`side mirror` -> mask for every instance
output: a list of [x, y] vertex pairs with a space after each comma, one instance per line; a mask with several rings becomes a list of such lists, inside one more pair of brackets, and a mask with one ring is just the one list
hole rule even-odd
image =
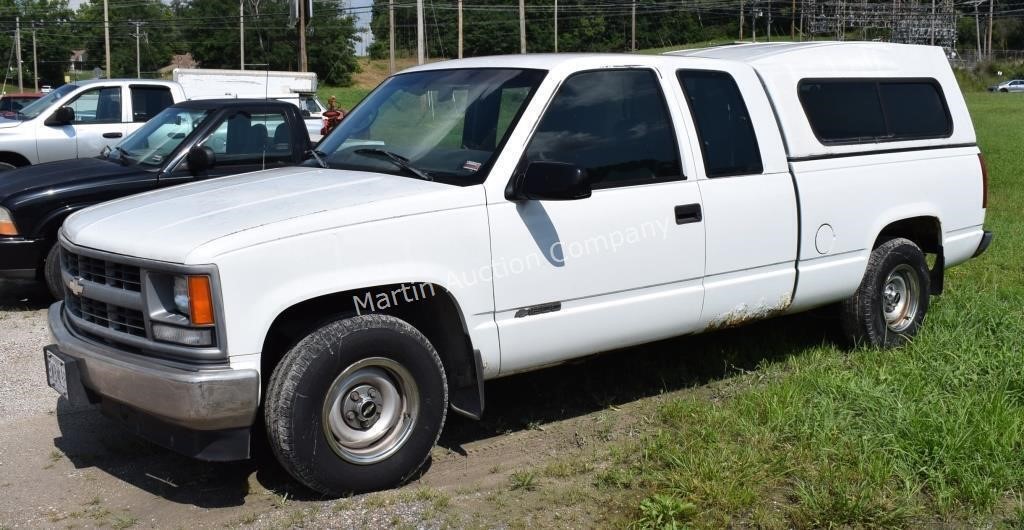
[[75, 119], [75, 114], [74, 109], [68, 106], [62, 106], [55, 111], [50, 117], [45, 120], [44, 124], [48, 126], [59, 126], [71, 124]]
[[519, 180], [515, 188], [507, 191], [505, 196], [510, 200], [574, 200], [587, 198], [591, 196], [591, 187], [589, 177], [585, 169], [567, 163], [534, 161], [529, 164], [524, 174]]
[[210, 147], [204, 146], [195, 146], [190, 149], [186, 157], [189, 171], [194, 174], [200, 173], [214, 167], [216, 161], [215, 153]]

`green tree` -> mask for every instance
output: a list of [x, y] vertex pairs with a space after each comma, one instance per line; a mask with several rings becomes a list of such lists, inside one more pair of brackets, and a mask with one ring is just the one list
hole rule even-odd
[[[156, 75], [156, 71], [170, 63], [173, 53], [183, 53], [186, 49], [181, 43], [171, 8], [158, 0], [113, 0], [108, 2], [110, 30], [111, 77], [136, 77], [136, 26], [132, 22], [143, 22], [140, 28], [139, 58], [143, 77], [152, 77]], [[75, 19], [75, 44], [86, 49], [86, 69], [97, 67], [105, 70], [105, 56], [103, 10], [103, 0], [89, 0], [80, 6]]]
[[[177, 0], [173, 8], [179, 19], [182, 33], [188, 36], [189, 46], [194, 58], [205, 68], [239, 68], [238, 2], [234, 0]], [[354, 19], [341, 10], [341, 0], [325, 0], [316, 2], [314, 15], [307, 25], [307, 56], [309, 69], [316, 72], [323, 83], [345, 86], [351, 83], [351, 75], [358, 67], [355, 57], [354, 42], [357, 37]], [[247, 65], [265, 65], [272, 70], [298, 70], [298, 28], [288, 26], [288, 4], [286, 0], [245, 0], [245, 60]]]
[[17, 82], [17, 63], [14, 51], [14, 33], [16, 17], [20, 17], [22, 33], [22, 74], [25, 86], [30, 90], [34, 86], [32, 52], [32, 30], [36, 31], [36, 55], [40, 80], [39, 85], [49, 84], [55, 86], [62, 83], [65, 70], [69, 64], [70, 51], [69, 38], [74, 32], [72, 24], [73, 11], [69, 7], [66, 0], [24, 0], [16, 2], [12, 0], [0, 0], [0, 23], [5, 30], [0, 38], [0, 49], [8, 55], [0, 59], [7, 59], [10, 63], [5, 65], [6, 89], [10, 93], [12, 84]]

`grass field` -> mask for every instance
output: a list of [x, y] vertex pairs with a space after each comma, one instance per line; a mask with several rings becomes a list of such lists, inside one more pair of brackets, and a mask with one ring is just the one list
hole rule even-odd
[[952, 526], [1024, 528], [1024, 182], [1024, 97], [970, 92], [968, 100], [991, 178], [987, 225], [997, 236], [988, 254], [947, 272], [946, 294], [934, 299], [924, 329], [912, 345], [892, 351], [838, 349], [814, 330], [814, 319], [722, 335], [719, 356], [728, 361], [763, 357], [757, 370], [712, 386], [707, 392], [669, 400], [657, 407], [641, 441], [620, 447], [610, 455], [615, 464], [596, 479], [631, 499], [622, 506], [622, 518], [641, 528], [747, 526], [773, 528], [842, 526], [873, 527], [948, 525]]

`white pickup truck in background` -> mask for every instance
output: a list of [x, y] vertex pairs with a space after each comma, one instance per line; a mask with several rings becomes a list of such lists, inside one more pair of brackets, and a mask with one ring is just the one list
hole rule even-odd
[[114, 146], [130, 133], [171, 104], [186, 99], [185, 93], [177, 83], [155, 80], [134, 79], [81, 80], [61, 86], [23, 108], [12, 119], [0, 119], [0, 170], [66, 159], [98, 156], [104, 148]]
[[65, 301], [51, 305], [48, 321], [56, 343], [45, 348], [48, 382], [68, 399], [95, 401], [132, 431], [180, 452], [212, 461], [248, 458], [251, 430], [265, 423], [271, 447], [284, 468], [310, 489], [332, 495], [390, 487], [409, 479], [426, 461], [449, 412], [478, 418], [484, 410], [484, 380], [535, 369], [599, 352], [831, 305], [850, 343], [896, 347], [916, 336], [933, 295], [943, 292], [945, 270], [984, 252], [993, 238], [985, 229], [987, 176], [964, 99], [942, 48], [878, 43], [809, 42], [730, 46], [662, 55], [538, 54], [475, 58], [419, 66], [394, 75], [369, 94], [301, 166], [225, 177], [127, 197], [81, 211], [66, 219], [60, 238]]

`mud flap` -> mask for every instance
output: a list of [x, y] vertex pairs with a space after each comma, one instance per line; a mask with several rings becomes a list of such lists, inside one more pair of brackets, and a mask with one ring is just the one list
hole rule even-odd
[[483, 413], [485, 400], [484, 389], [483, 364], [480, 350], [473, 349], [473, 356], [474, 365], [470, 371], [470, 377], [463, 381], [459, 387], [450, 389], [449, 404], [452, 411], [460, 415], [476, 420], [480, 420]]

